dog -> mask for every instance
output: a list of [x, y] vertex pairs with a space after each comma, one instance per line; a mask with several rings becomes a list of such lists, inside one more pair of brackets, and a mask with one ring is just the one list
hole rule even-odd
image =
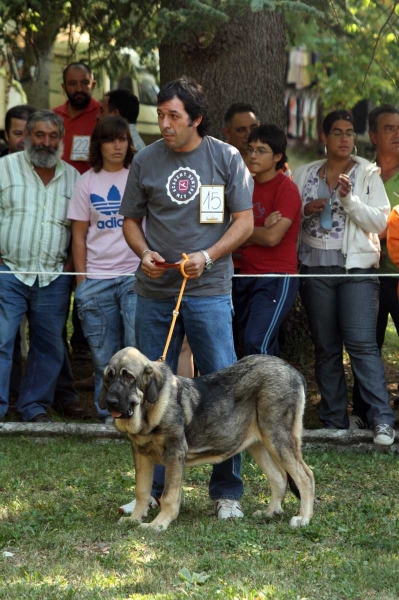
[[121, 520], [141, 521], [147, 516], [155, 463], [166, 466], [165, 485], [160, 502], [161, 510], [154, 520], [140, 526], [157, 531], [165, 530], [179, 514], [184, 466], [220, 463], [244, 450], [248, 450], [267, 478], [271, 487], [271, 500], [265, 512], [259, 511], [255, 515], [263, 514], [267, 518], [283, 513], [282, 504], [286, 494], [287, 482], [293, 482], [293, 491], [300, 490], [300, 513], [291, 519], [290, 525], [296, 527], [308, 525], [313, 514], [314, 488], [313, 473], [303, 460], [301, 450], [302, 423], [306, 392], [306, 382], [302, 375], [286, 362], [276, 357], [260, 355], [249, 356], [230, 366], [212, 374], [192, 379], [175, 376], [165, 362], [153, 362], [133, 347], [127, 347], [113, 356], [104, 373], [104, 390], [99, 404], [110, 411], [117, 429], [128, 434], [133, 447], [136, 477], [136, 506], [131, 516]]

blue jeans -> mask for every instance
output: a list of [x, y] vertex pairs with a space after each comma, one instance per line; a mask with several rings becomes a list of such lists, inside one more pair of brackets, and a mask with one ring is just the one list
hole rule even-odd
[[[318, 276], [301, 280], [300, 291], [307, 315], [312, 338], [315, 348], [315, 368], [317, 380], [322, 399], [319, 408], [319, 418], [326, 427], [341, 429], [349, 429], [349, 421], [347, 411], [348, 399], [343, 360], [343, 344], [349, 354], [353, 372], [357, 379], [362, 397], [367, 406], [367, 420], [372, 428], [381, 423], [393, 426], [396, 417], [390, 407], [384, 371], [376, 339], [376, 325], [378, 310], [379, 286], [378, 277], [363, 277], [350, 278], [338, 276], [346, 272], [344, 268], [336, 267], [303, 267], [300, 272], [321, 275], [329, 273], [337, 275], [333, 278], [325, 278]], [[374, 269], [351, 269], [350, 273], [369, 274], [375, 273]]]
[[102, 388], [104, 370], [115, 353], [127, 346], [136, 346], [135, 327], [135, 317], [137, 296], [133, 289], [135, 279], [134, 275], [129, 277], [119, 277], [111, 279], [86, 279], [75, 289], [75, 300], [84, 335], [90, 347], [95, 370], [95, 388], [94, 401], [99, 417], [104, 418], [109, 416], [109, 411], [100, 408], [98, 403]]
[[[195, 363], [201, 375], [206, 375], [230, 365], [236, 362], [232, 330], [232, 305], [230, 295], [204, 297], [192, 296], [183, 296], [179, 315], [166, 359], [173, 372], [176, 373], [179, 356], [184, 336], [187, 335], [188, 342], [193, 352]], [[149, 299], [138, 296], [136, 315], [137, 348], [151, 360], [156, 360], [162, 355], [169, 330], [177, 298], [162, 300]], [[209, 493], [212, 500], [223, 498], [238, 500], [244, 491], [240, 475], [241, 455], [237, 455], [220, 464], [214, 465], [209, 487]], [[155, 469], [152, 495], [158, 497], [162, 495], [164, 483], [164, 468], [156, 464]]]
[[22, 382], [17, 403], [17, 407], [23, 421], [30, 421], [37, 415], [44, 412], [52, 404], [57, 381], [64, 359], [64, 343], [62, 335], [67, 315], [71, 282], [71, 276], [60, 276], [47, 286], [39, 287], [37, 281], [31, 286], [22, 283], [12, 273], [2, 274], [10, 271], [6, 265], [0, 264], [0, 418], [7, 413], [10, 378], [14, 342], [22, 317], [26, 313], [28, 317], [30, 346], [26, 366], [25, 376]]
[[243, 277], [234, 279], [233, 294], [234, 306], [238, 324], [239, 333], [243, 340], [245, 355], [258, 354], [265, 354], [275, 356], [280, 356], [278, 337], [280, 327], [295, 301], [299, 286], [298, 278], [292, 277], [264, 277], [260, 278], [254, 277]]
[[[386, 329], [388, 324], [388, 317], [391, 316], [398, 335], [399, 335], [399, 310], [398, 287], [398, 278], [379, 276], [380, 285], [379, 298], [379, 307], [376, 330], [376, 335], [377, 343], [380, 353], [384, 342]], [[353, 414], [360, 417], [363, 421], [367, 423], [367, 407], [361, 396], [358, 383], [355, 376], [353, 390]]]

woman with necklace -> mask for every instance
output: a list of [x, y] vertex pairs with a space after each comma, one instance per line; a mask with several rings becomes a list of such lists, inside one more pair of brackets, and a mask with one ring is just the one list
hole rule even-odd
[[314, 162], [299, 168], [294, 175], [294, 181], [298, 186], [303, 202], [303, 219], [300, 237], [299, 256], [302, 274], [315, 276], [301, 279], [300, 292], [307, 314], [312, 340], [315, 347], [315, 370], [321, 397], [318, 416], [326, 429], [349, 429], [349, 420], [347, 410], [348, 400], [343, 361], [343, 345], [349, 354], [353, 371], [358, 380], [362, 397], [367, 406], [367, 419], [374, 431], [374, 443], [388, 445], [393, 444], [395, 416], [390, 407], [383, 366], [376, 342], [376, 322], [378, 310], [379, 282], [375, 274], [379, 264], [380, 246], [378, 235], [385, 230], [389, 213], [389, 203], [377, 166], [353, 154], [355, 137], [353, 116], [346, 110], [338, 110], [328, 114], [323, 123], [323, 136], [327, 159]]

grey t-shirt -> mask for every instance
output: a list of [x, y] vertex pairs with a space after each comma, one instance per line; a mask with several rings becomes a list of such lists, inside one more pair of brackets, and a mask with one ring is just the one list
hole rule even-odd
[[[234, 147], [206, 135], [199, 146], [191, 152], [174, 152], [161, 140], [146, 147], [136, 155], [131, 167], [119, 214], [132, 218], [146, 217], [146, 238], [149, 248], [156, 251], [169, 263], [180, 261], [183, 252], [188, 254], [209, 248], [223, 236], [229, 225], [231, 213], [252, 209], [253, 180], [238, 151]], [[231, 256], [227, 255], [215, 262], [211, 270], [203, 272], [200, 278], [187, 281], [185, 294], [195, 296], [212, 296], [230, 293], [233, 268]], [[177, 294], [181, 287], [182, 277], [178, 271], [169, 268], [162, 277], [156, 280], [149, 279], [139, 267], [136, 273], [136, 292], [145, 297], [160, 299], [168, 298]], [[200, 211], [199, 190], [201, 185], [225, 185], [225, 200], [224, 223], [216, 224], [200, 224]]]

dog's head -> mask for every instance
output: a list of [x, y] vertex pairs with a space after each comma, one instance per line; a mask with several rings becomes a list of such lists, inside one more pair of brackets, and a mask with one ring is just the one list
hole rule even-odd
[[[145, 403], [153, 404], [157, 402], [159, 393], [163, 386], [163, 375], [157, 364], [151, 361], [136, 349], [132, 347], [128, 347], [114, 354], [104, 372], [104, 380], [103, 391], [99, 401], [99, 406], [104, 409], [108, 409], [115, 419], [128, 419], [135, 418], [140, 420], [141, 410]], [[134, 413], [140, 412], [140, 415]]]

